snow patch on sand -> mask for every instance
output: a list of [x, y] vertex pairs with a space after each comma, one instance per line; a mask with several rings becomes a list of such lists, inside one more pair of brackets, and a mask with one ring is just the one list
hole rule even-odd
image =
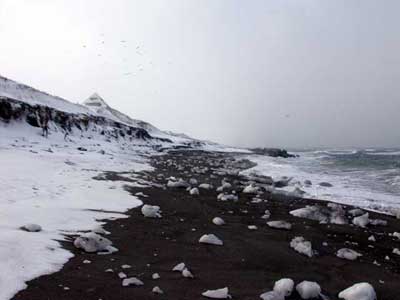
[[[62, 248], [59, 242], [65, 240], [65, 234], [76, 234], [80, 231], [89, 231], [103, 224], [97, 220], [106, 219], [125, 218], [124, 211], [140, 205], [140, 201], [123, 189], [124, 183], [92, 179], [105, 171], [134, 171], [151, 170], [146, 161], [136, 154], [139, 148], [122, 147], [118, 142], [109, 143], [104, 140], [72, 137], [70, 142], [65, 142], [62, 134], [52, 133], [51, 139], [40, 137], [41, 129], [20, 124], [0, 125], [0, 179], [2, 192], [0, 194], [0, 268], [8, 271], [0, 274], [0, 299], [9, 299], [20, 290], [26, 287], [26, 282], [42, 275], [58, 271], [72, 257], [72, 253]], [[19, 229], [27, 224], [38, 224], [42, 227], [42, 231], [34, 233]], [[89, 150], [83, 153], [77, 149], [80, 146]], [[101, 154], [98, 150], [106, 150], [110, 155]]]

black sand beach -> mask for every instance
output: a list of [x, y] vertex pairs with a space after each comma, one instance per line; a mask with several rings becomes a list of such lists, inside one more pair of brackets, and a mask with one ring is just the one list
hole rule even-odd
[[[350, 225], [320, 224], [315, 221], [290, 216], [289, 211], [309, 205], [319, 204], [326, 207], [326, 202], [277, 195], [265, 192], [260, 198], [268, 202], [250, 203], [254, 195], [239, 193], [239, 202], [218, 202], [215, 188], [208, 191], [200, 188], [200, 195], [190, 195], [186, 189], [153, 187], [138, 188], [130, 186], [131, 182], [115, 173], [108, 173], [105, 180], [125, 180], [130, 193], [142, 192], [149, 197], [140, 197], [145, 204], [160, 205], [163, 218], [157, 219], [144, 218], [139, 207], [128, 211], [129, 218], [108, 222], [104, 228], [112, 233], [107, 236], [120, 251], [111, 255], [87, 254], [75, 248], [72, 243], [65, 242], [64, 246], [74, 253], [75, 257], [68, 262], [60, 272], [38, 278], [28, 283], [28, 288], [14, 296], [14, 300], [39, 300], [72, 299], [77, 300], [186, 299], [206, 299], [201, 295], [204, 291], [227, 287], [233, 299], [249, 300], [258, 299], [261, 294], [272, 289], [274, 282], [282, 278], [292, 278], [296, 284], [304, 280], [314, 281], [320, 284], [323, 294], [332, 299], [336, 299], [339, 292], [355, 283], [368, 282], [373, 285], [380, 300], [399, 300], [400, 276], [400, 256], [392, 255], [393, 248], [400, 248], [400, 242], [387, 235], [400, 230], [400, 221], [393, 217], [372, 213], [369, 217], [387, 220], [387, 226], [374, 226], [363, 228]], [[217, 187], [226, 176], [235, 188], [246, 179], [233, 175], [220, 175], [207, 171], [203, 174], [194, 174], [190, 171], [194, 166], [218, 169], [217, 164], [223, 167], [222, 159], [229, 161], [233, 154], [216, 154], [186, 151], [153, 158], [154, 172], [141, 173], [143, 179], [165, 185], [169, 176], [186, 179], [195, 178], [201, 183], [207, 182]], [[295, 236], [301, 236], [310, 241], [318, 254], [311, 258], [301, 255], [288, 246]], [[294, 226], [288, 231], [270, 228], [261, 217], [267, 208], [271, 213], [271, 220], [286, 220]], [[347, 247], [364, 255], [355, 261], [349, 261], [336, 257], [336, 250]], [[119, 271], [143, 281], [145, 285], [138, 287], [122, 287]], [[213, 233], [224, 242], [223, 246], [205, 245], [198, 242], [201, 235]], [[171, 271], [174, 266], [181, 262], [185, 263], [194, 275], [193, 279], [184, 278], [180, 273]], [[226, 225], [216, 227], [211, 220], [217, 216], [225, 219]], [[158, 286], [164, 291], [163, 295], [151, 293], [154, 286]], [[159, 273], [161, 279], [153, 280], [152, 273]], [[370, 235], [376, 236], [376, 242], [367, 241]], [[247, 225], [256, 225], [258, 230], [249, 230]], [[289, 299], [301, 299], [295, 292]], [[132, 265], [131, 269], [121, 269], [124, 264]], [[104, 271], [111, 268], [115, 272], [111, 273]], [[210, 167], [210, 161], [218, 161]], [[385, 256], [389, 256], [391, 260], [385, 260]], [[87, 265], [83, 260], [91, 260]], [[163, 178], [156, 176], [163, 173]]]

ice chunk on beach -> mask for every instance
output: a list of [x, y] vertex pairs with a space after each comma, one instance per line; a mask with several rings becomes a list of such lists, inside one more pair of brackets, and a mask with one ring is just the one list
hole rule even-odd
[[96, 226], [95, 228], [93, 228], [92, 232], [102, 235], [106, 235], [110, 234], [110, 232], [105, 230], [101, 225]]
[[199, 195], [200, 193], [199, 194], [199, 189], [197, 188], [193, 188], [189, 191], [190, 195]]
[[213, 218], [212, 222], [216, 225], [220, 226], [225, 224], [225, 222], [222, 218], [218, 217], [214, 217], [216, 218]]
[[278, 292], [274, 291], [271, 291], [264, 293], [260, 295], [260, 298], [263, 300], [285, 300], [285, 299], [284, 295]]
[[370, 219], [370, 220], [369, 224], [375, 226], [387, 226], [387, 222], [386, 220], [378, 219]]
[[189, 181], [189, 184], [193, 186], [199, 185], [198, 184], [198, 183], [197, 179], [193, 178], [192, 177]]
[[306, 207], [290, 211], [290, 214], [296, 217], [309, 219], [311, 220], [315, 220], [321, 223], [329, 223], [342, 225], [347, 223], [345, 216], [345, 212], [341, 206], [333, 203], [329, 203], [325, 208], [319, 205], [307, 206]]
[[161, 218], [161, 211], [159, 206], [153, 206], [145, 204], [145, 205], [142, 206], [141, 211], [143, 215], [147, 218]]
[[130, 277], [132, 278], [127, 278], [123, 279], [122, 284], [123, 287], [131, 286], [132, 285], [137, 286], [141, 286], [145, 284], [139, 279], [135, 277]]
[[311, 257], [314, 255], [311, 242], [307, 241], [302, 237], [295, 237], [290, 243], [290, 247], [291, 247], [296, 251], [301, 254], [303, 254], [309, 257]]
[[193, 274], [186, 268], [182, 271], [182, 276], [186, 278], [194, 278]]
[[228, 182], [222, 182], [222, 185], [219, 187], [218, 187], [216, 191], [219, 192], [224, 192], [222, 191], [228, 190], [232, 188], [232, 185]]
[[294, 178], [290, 177], [283, 176], [277, 180], [274, 181], [274, 186], [278, 188], [282, 188], [288, 186], [289, 182]]
[[22, 229], [29, 232], [38, 232], [42, 231], [42, 227], [40, 225], [36, 224], [27, 224], [23, 226]]
[[114, 248], [111, 241], [93, 232], [89, 232], [89, 233], [82, 234], [80, 237], [76, 238], [74, 242], [74, 246], [77, 248], [83, 249], [85, 251], [90, 253], [97, 252], [105, 251], [108, 252], [113, 252]]
[[289, 230], [293, 227], [292, 226], [289, 222], [281, 220], [277, 221], [271, 221], [267, 222], [267, 225], [272, 228], [281, 229]]
[[209, 190], [213, 188], [213, 186], [211, 184], [203, 183], [198, 186], [200, 189], [204, 189]]
[[127, 264], [125, 264], [120, 267], [123, 269], [128, 269], [132, 268], [132, 266]]
[[356, 208], [354, 209], [348, 211], [348, 212], [351, 216], [356, 217], [361, 215], [365, 213], [364, 212], [362, 209]]
[[363, 255], [351, 249], [346, 248], [342, 248], [337, 251], [337, 257], [349, 260], [355, 260], [359, 257]]
[[309, 299], [318, 298], [321, 292], [321, 289], [318, 283], [314, 282], [307, 281], [303, 281], [296, 286], [296, 291], [298, 292], [302, 299]]
[[164, 294], [163, 290], [161, 290], [161, 288], [157, 286], [155, 286], [152, 290], [153, 293], [158, 294]]
[[160, 279], [160, 275], [157, 273], [153, 273], [152, 275], [152, 279], [155, 280]]
[[273, 289], [273, 291], [274, 291], [283, 295], [286, 297], [290, 296], [292, 293], [294, 286], [294, 281], [291, 279], [287, 278], [283, 278], [275, 282]]
[[263, 199], [256, 197], [252, 199], [251, 202], [251, 203], [256, 204], [263, 202]]
[[247, 186], [243, 189], [243, 193], [248, 194], [257, 194], [259, 189], [257, 189], [259, 188], [251, 184]]
[[398, 248], [394, 248], [393, 250], [393, 254], [400, 255], [400, 250]]
[[370, 221], [369, 217], [369, 213], [366, 213], [362, 215], [354, 218], [353, 219], [352, 223], [357, 226], [365, 228], [369, 223]]
[[184, 264], [183, 262], [178, 264], [171, 270], [173, 271], [177, 271], [182, 272], [186, 267], [185, 262]]
[[290, 211], [289, 213], [294, 216], [296, 217], [319, 221], [321, 223], [327, 223], [328, 221], [328, 217], [324, 214], [321, 211], [319, 206], [315, 205], [313, 206], [306, 206], [306, 207]]
[[270, 211], [269, 210], [265, 210], [264, 215], [260, 218], [265, 219], [269, 219], [271, 215]]
[[229, 295], [229, 291], [227, 287], [224, 288], [215, 290], [207, 290], [207, 291], [202, 293], [203, 296], [208, 298], [217, 299], [229, 299], [232, 297]]
[[221, 246], [223, 245], [223, 241], [218, 238], [218, 237], [213, 234], [204, 234], [199, 240], [200, 243], [203, 243], [208, 244]]
[[231, 201], [235, 202], [238, 201], [238, 196], [233, 194], [224, 194], [222, 193], [217, 196], [217, 198], [218, 200], [223, 201]]
[[363, 282], [365, 283], [359, 283], [352, 286], [339, 293], [339, 298], [346, 300], [376, 300], [377, 298], [374, 288], [369, 283]]
[[172, 188], [186, 188], [190, 187], [190, 184], [187, 182], [181, 179], [177, 181], [169, 180], [167, 183], [167, 187]]

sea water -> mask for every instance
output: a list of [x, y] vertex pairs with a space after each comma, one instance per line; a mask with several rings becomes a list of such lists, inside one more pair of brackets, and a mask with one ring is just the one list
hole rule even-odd
[[[400, 149], [354, 149], [346, 150], [330, 149], [332, 150], [311, 149], [307, 150], [296, 150], [290, 152], [300, 156], [295, 158], [275, 158], [257, 155], [247, 157], [258, 165], [247, 172], [255, 172], [271, 176], [275, 179], [284, 176], [293, 177], [289, 186], [283, 189], [290, 191], [297, 187], [306, 192], [305, 197], [334, 201], [389, 213], [400, 211]], [[323, 187], [318, 184], [322, 182], [329, 182], [333, 187]], [[304, 180], [311, 180], [312, 186], [305, 185]]]

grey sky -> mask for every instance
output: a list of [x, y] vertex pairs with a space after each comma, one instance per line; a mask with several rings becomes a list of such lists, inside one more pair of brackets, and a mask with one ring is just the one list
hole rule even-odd
[[264, 0], [260, 1], [206, 0], [141, 0], [87, 0], [83, 1], [59, 0], [0, 0], [0, 74], [74, 101], [81, 101], [96, 91], [112, 106], [136, 118], [148, 121], [161, 128], [233, 145], [244, 146], [273, 146], [296, 147], [329, 146], [400, 146], [400, 1], [394, 0]]

